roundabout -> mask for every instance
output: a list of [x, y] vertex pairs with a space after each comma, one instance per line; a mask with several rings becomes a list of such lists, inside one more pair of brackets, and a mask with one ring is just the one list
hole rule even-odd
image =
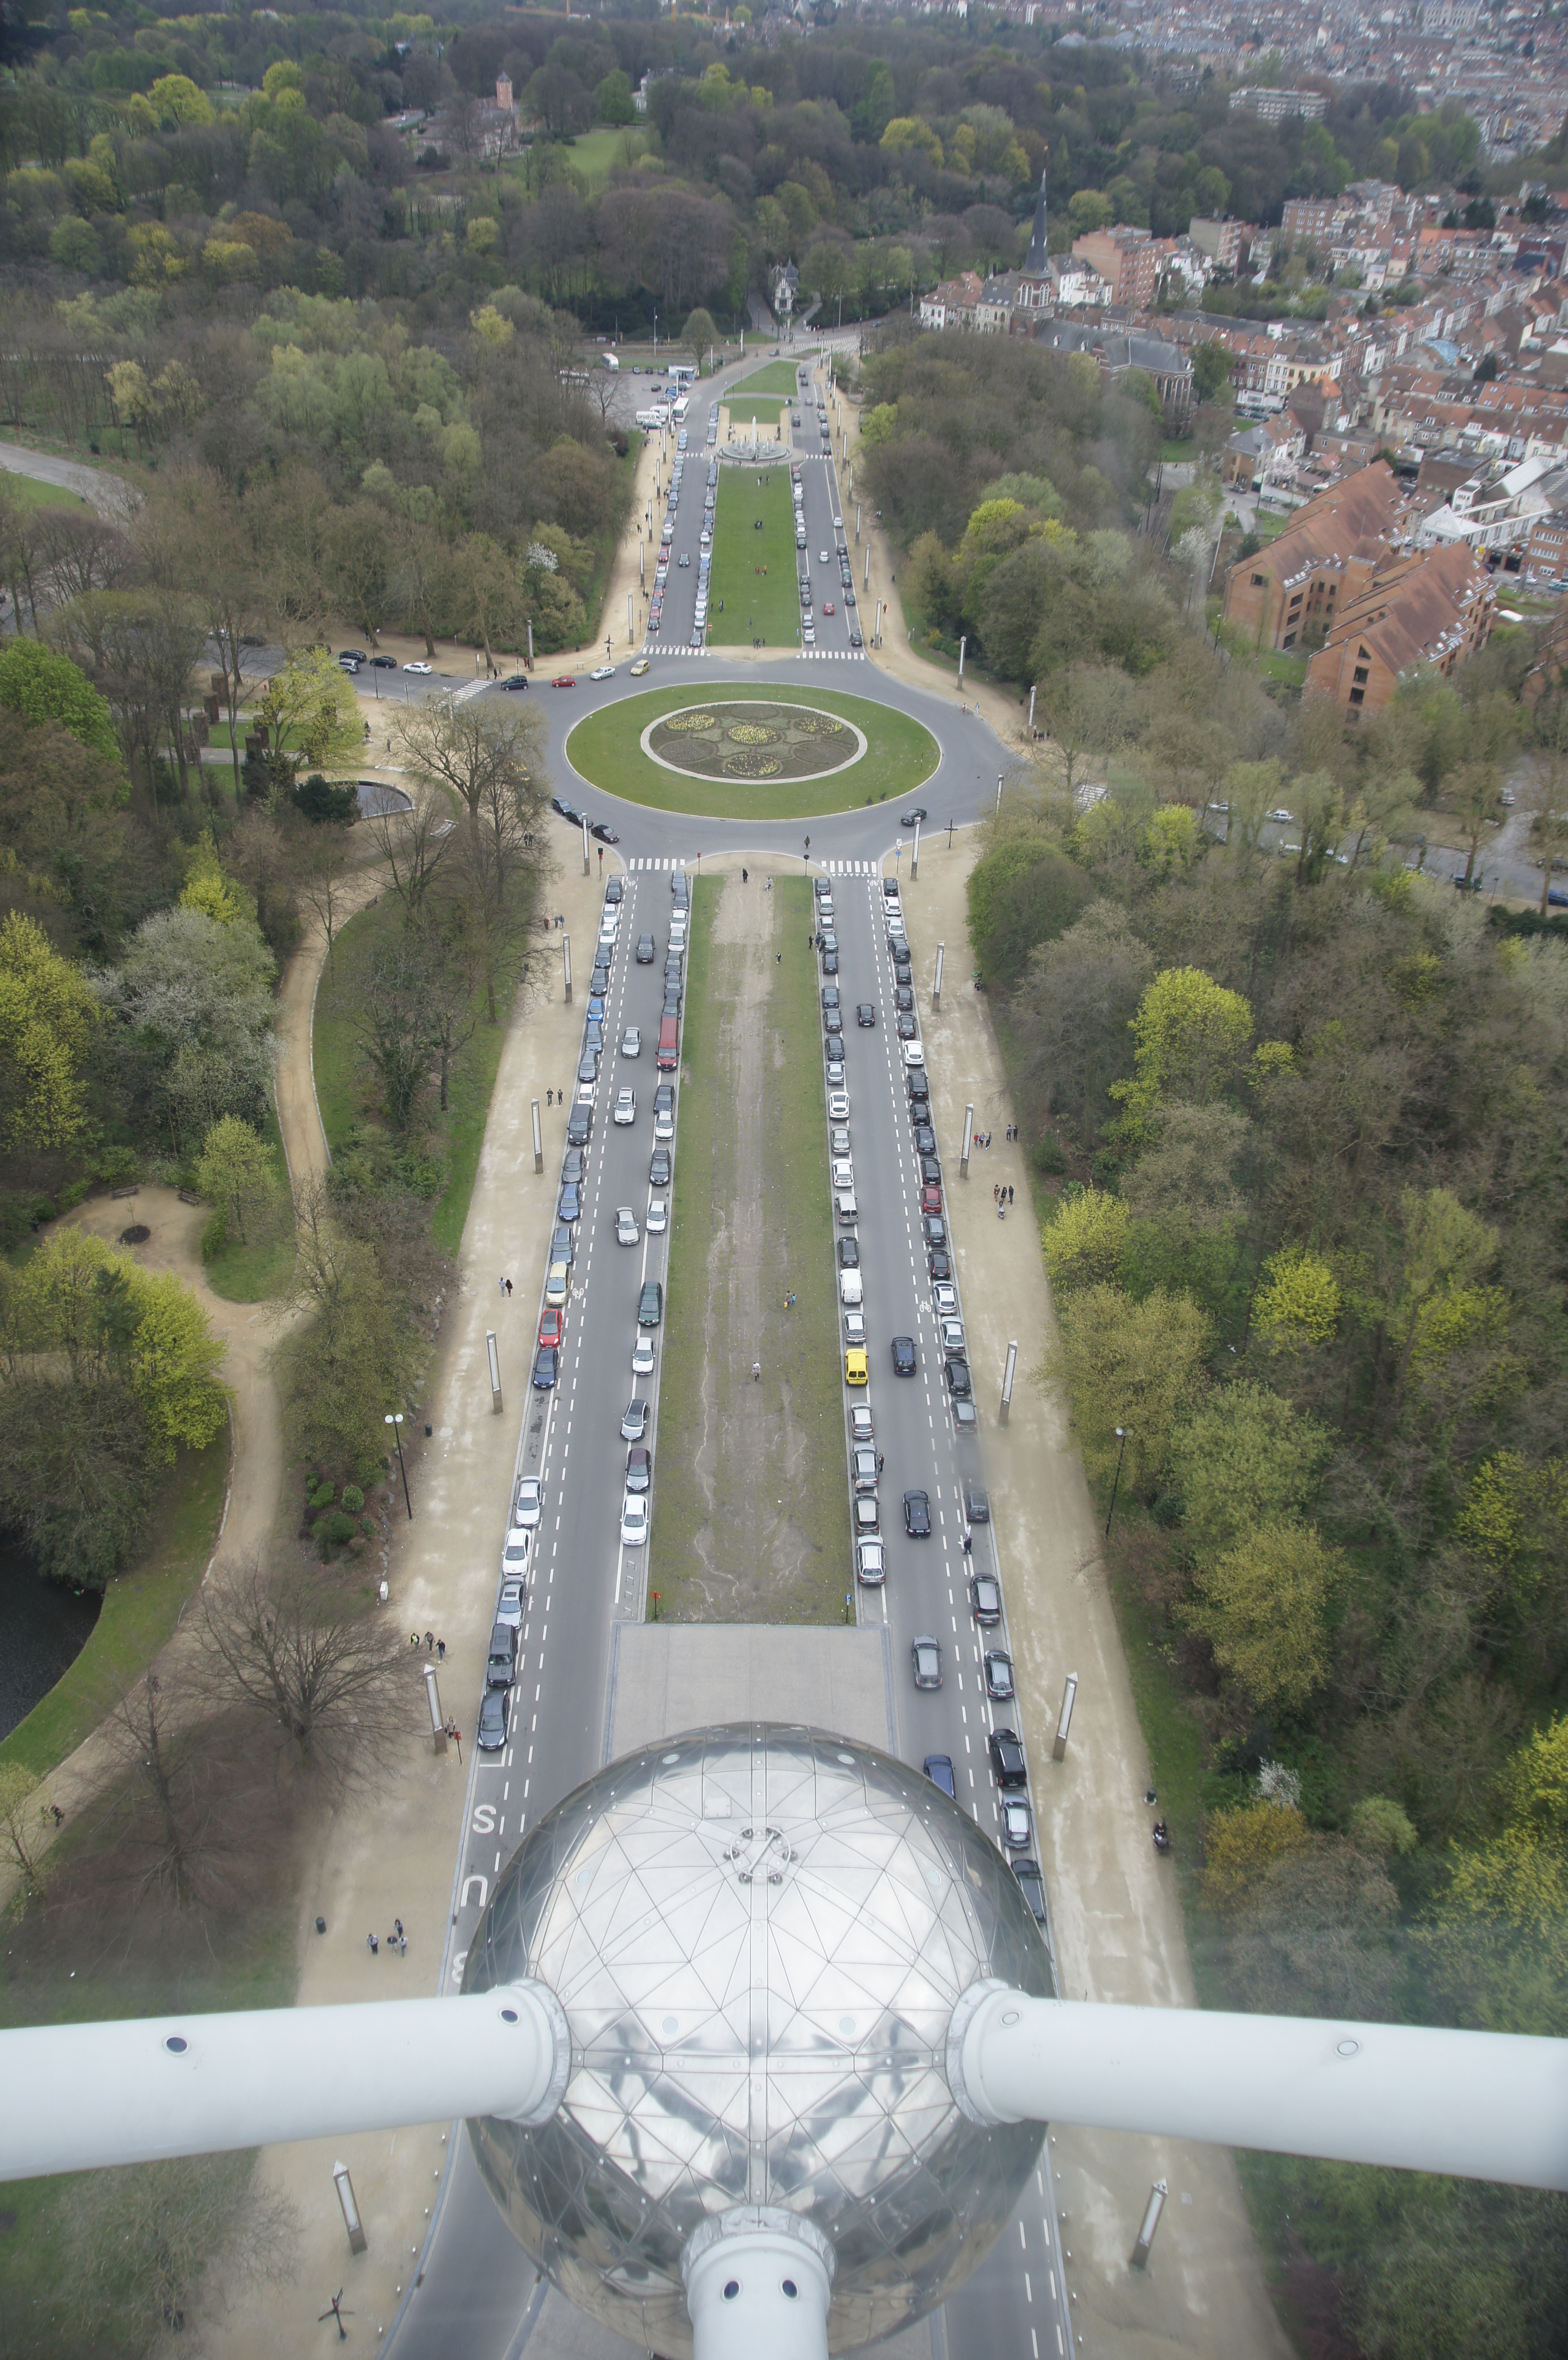
[[626, 802], [708, 817], [779, 821], [849, 811], [903, 797], [934, 776], [942, 756], [931, 732], [893, 706], [835, 692], [738, 683], [704, 683], [705, 694], [696, 699], [690, 682], [615, 700], [576, 724], [566, 738], [565, 757], [581, 779]]

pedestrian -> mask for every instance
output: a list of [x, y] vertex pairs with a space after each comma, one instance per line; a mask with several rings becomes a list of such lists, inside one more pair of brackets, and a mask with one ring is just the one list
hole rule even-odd
[[424, 1634], [427, 1652], [433, 1652], [435, 1643], [433, 1632], [428, 1629]]
[[754, 1361], [752, 1375], [754, 1382], [759, 1382], [761, 1371], [759, 1361]]
[[998, 1203], [997, 1209], [999, 1219], [1005, 1219], [1007, 1208], [1005, 1203]]
[[1000, 1187], [999, 1184], [994, 1184], [993, 1192], [993, 1196], [994, 1204], [999, 1202], [1000, 1195]]
[[64, 1815], [59, 1804], [51, 1803], [49, 1807], [57, 1830], [62, 1824]]
[[1015, 1192], [1013, 1185], [1009, 1184], [1007, 1192], [1007, 1197], [1009, 1207], [1013, 1205], [1015, 1198]]
[[394, 1925], [396, 1936], [399, 1940], [403, 1940], [404, 1933], [403, 1924], [400, 1918], [395, 1918]]
[[781, 964], [782, 954], [780, 953], [776, 956], [776, 964]]
[[746, 868], [743, 866], [742, 876], [743, 886], [748, 881], [748, 871]]
[[416, 1649], [419, 1644], [419, 1635], [417, 1630], [410, 1633], [409, 1645]]
[[373, 1932], [367, 1935], [366, 1939], [367, 1947], [373, 1956], [378, 1955], [379, 1945], [378, 1937]]
[[438, 1658], [443, 1662], [446, 1651], [444, 1640], [438, 1640], [437, 1644]]
[[962, 1544], [963, 1554], [966, 1557], [972, 1556], [973, 1535], [971, 1527], [966, 1524], [964, 1530]]
[[399, 1957], [406, 1957], [407, 1948], [406, 1937], [399, 1932], [398, 1939]]
[[498, 1279], [498, 1285], [501, 1297], [505, 1300], [507, 1291], [507, 1284], [504, 1275]]
[[504, 1282], [506, 1297], [509, 1300], [513, 1292], [513, 1283], [508, 1276]]
[[877, 1459], [877, 1470], [879, 1477], [882, 1472], [884, 1466], [884, 1455], [878, 1452]]

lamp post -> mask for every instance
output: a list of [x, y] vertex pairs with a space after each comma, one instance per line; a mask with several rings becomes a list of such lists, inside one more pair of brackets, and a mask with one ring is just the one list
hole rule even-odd
[[1118, 1426], [1115, 1430], [1119, 1444], [1117, 1463], [1105, 1530], [1107, 1539], [1111, 1527], [1111, 1524], [1118, 1491], [1126, 1444], [1128, 1430]]
[[411, 1506], [401, 1440], [400, 1427], [403, 1422], [403, 1413], [385, 1414], [384, 1422], [391, 1426], [393, 1429], [404, 1489], [408, 1519], [411, 1521]]
[[998, 774], [996, 795], [996, 814], [999, 816], [1003, 788], [1003, 774]]

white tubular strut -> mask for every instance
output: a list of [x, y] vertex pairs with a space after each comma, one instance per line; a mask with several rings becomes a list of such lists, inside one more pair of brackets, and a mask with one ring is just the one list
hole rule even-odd
[[487, 2115], [526, 2123], [549, 2118], [564, 2091], [570, 2061], [568, 2028], [560, 2005], [545, 1986], [528, 1983], [459, 1997], [25, 2028], [0, 2033], [0, 2180], [18, 2179], [286, 2141]]
[[1047, 2001], [986, 1983], [975, 1985], [955, 2008], [948, 2046], [948, 2078], [962, 2111], [981, 2123], [1039, 2121], [1127, 2131], [1561, 2190], [1568, 2189], [1568, 2041], [1388, 2025]]
[[810, 2222], [778, 2208], [741, 2206], [710, 2217], [691, 2236], [681, 2256], [681, 2269], [693, 2331], [693, 2360], [827, 2360], [827, 2323], [835, 2259], [830, 2242]]

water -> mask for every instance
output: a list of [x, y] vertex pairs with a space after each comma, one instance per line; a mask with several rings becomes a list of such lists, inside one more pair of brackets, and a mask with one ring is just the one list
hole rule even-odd
[[0, 1543], [0, 1738], [6, 1736], [56, 1683], [73, 1662], [95, 1626], [102, 1602], [100, 1592], [87, 1590], [80, 1595], [38, 1575], [29, 1551], [8, 1536]]

